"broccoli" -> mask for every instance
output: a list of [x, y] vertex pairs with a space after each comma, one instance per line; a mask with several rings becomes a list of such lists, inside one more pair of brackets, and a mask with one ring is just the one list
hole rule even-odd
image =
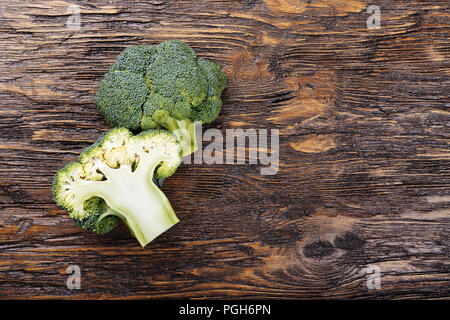
[[127, 128], [114, 128], [107, 132], [81, 154], [78, 162], [72, 162], [68, 164], [56, 174], [52, 187], [54, 200], [60, 206], [68, 211], [71, 218], [81, 227], [99, 234], [104, 234], [114, 228], [120, 219], [127, 225], [131, 232], [143, 247], [159, 235], [167, 230], [179, 221], [171, 205], [165, 195], [153, 182], [153, 178], [165, 178], [171, 176], [177, 169], [181, 161], [180, 152], [181, 146], [174, 136], [169, 132], [164, 130], [150, 130], [134, 135]]
[[161, 43], [155, 47], [146, 45], [136, 45], [126, 48], [118, 57], [102, 81], [95, 98], [95, 103], [105, 118], [108, 125], [112, 127], [125, 127], [135, 132], [142, 130], [165, 128], [174, 134], [182, 145], [181, 156], [186, 156], [194, 152], [197, 148], [195, 137], [195, 121], [209, 123], [216, 119], [222, 106], [221, 95], [227, 84], [227, 77], [218, 64], [196, 56], [195, 52], [187, 44], [177, 40], [169, 40]]

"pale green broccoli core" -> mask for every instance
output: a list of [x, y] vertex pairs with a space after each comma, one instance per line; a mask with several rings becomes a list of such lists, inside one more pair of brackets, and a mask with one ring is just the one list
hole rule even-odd
[[81, 210], [84, 202], [94, 196], [101, 197], [106, 203], [111, 210], [100, 216], [99, 221], [109, 215], [114, 215], [119, 217], [127, 226], [142, 246], [144, 246], [174, 225], [179, 222], [170, 203], [164, 194], [152, 181], [154, 171], [159, 163], [165, 159], [159, 155], [153, 155], [146, 159], [144, 164], [140, 163], [134, 172], [130, 165], [122, 165], [117, 169], [111, 168], [104, 163], [98, 163], [97, 169], [105, 176], [106, 181], [93, 181], [83, 180], [75, 182], [73, 186], [73, 191], [75, 195], [76, 210]]
[[174, 134], [183, 147], [181, 153], [181, 157], [187, 156], [195, 152], [198, 148], [196, 141], [196, 136], [195, 123], [188, 119], [182, 120], [177, 120], [171, 117], [167, 117], [165, 121], [160, 124]]

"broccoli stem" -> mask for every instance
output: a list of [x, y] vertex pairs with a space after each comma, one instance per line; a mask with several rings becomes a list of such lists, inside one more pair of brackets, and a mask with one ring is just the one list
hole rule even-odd
[[94, 196], [102, 197], [110, 209], [105, 213], [99, 217], [99, 221], [108, 215], [116, 215], [126, 224], [132, 233], [143, 247], [151, 241], [174, 225], [179, 221], [169, 201], [162, 191], [153, 183], [152, 179], [155, 168], [162, 161], [161, 156], [155, 157], [151, 159], [146, 159], [144, 163], [140, 163], [135, 171], [131, 172], [131, 166], [124, 165], [116, 169], [111, 168], [104, 164], [99, 166], [99, 170], [104, 174], [107, 180], [103, 181], [78, 182], [76, 192], [78, 199], [77, 203], [84, 203], [84, 201]]
[[196, 132], [195, 123], [190, 120], [191, 119], [177, 120], [172, 117], [167, 117], [163, 123], [158, 123], [171, 132], [175, 135], [182, 146], [181, 157], [187, 156], [195, 152], [198, 148], [196, 141]]
[[154, 239], [174, 225], [179, 222], [172, 207], [163, 192], [150, 180], [142, 180], [136, 184], [125, 186], [126, 182], [124, 182], [124, 188], [122, 188], [121, 193], [112, 199], [106, 198], [105, 201], [114, 211], [116, 215], [126, 223], [132, 233], [143, 247]]

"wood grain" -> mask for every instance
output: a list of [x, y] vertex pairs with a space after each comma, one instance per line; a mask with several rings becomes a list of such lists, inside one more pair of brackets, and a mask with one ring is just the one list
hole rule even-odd
[[[450, 44], [449, 1], [321, 1], [268, 0], [218, 1], [2, 1], [0, 5], [0, 298], [124, 299], [129, 298], [449, 298], [450, 156]], [[206, 128], [230, 129], [235, 128], [280, 129], [280, 171], [274, 176], [260, 176], [260, 165], [183, 165], [163, 186], [181, 222], [142, 250], [123, 224], [103, 238], [79, 229], [51, 200], [51, 182], [55, 172], [108, 129], [92, 100], [102, 77], [123, 47], [139, 43], [154, 44], [174, 38], [186, 41], [201, 56], [220, 62], [230, 80], [224, 95], [224, 104], [220, 117]], [[68, 290], [66, 268], [73, 264], [81, 266], [81, 290]], [[366, 25], [368, 5], [377, 4], [381, 10], [381, 29], [368, 30]], [[66, 24], [71, 3], [81, 7], [81, 30], [69, 30]], [[376, 264], [381, 270], [381, 289], [368, 289], [366, 268]]]

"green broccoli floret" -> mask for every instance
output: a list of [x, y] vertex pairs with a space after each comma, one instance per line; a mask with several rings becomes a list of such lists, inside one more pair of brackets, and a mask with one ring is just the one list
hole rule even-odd
[[[86, 229], [98, 234], [104, 234], [110, 231], [117, 226], [120, 219], [115, 215], [113, 214], [112, 210], [108, 207], [103, 199], [99, 197], [93, 197], [85, 201], [84, 205], [84, 211], [88, 213], [86, 217], [82, 219], [74, 219], [76, 224], [84, 229]], [[100, 220], [100, 218], [103, 214], [103, 216]], [[108, 212], [111, 214], [106, 214]]]
[[153, 182], [153, 178], [162, 179], [170, 176], [175, 172], [181, 161], [180, 154], [181, 146], [173, 135], [168, 131], [156, 130], [149, 130], [134, 136], [127, 128], [114, 128], [101, 137], [81, 154], [78, 162], [72, 162], [67, 165], [56, 174], [52, 187], [54, 200], [60, 206], [68, 211], [70, 216], [79, 226], [99, 234], [104, 234], [114, 228], [120, 219], [124, 221], [141, 245], [144, 246], [171, 227], [179, 221], [165, 195]]
[[112, 127], [125, 127], [135, 131], [140, 129], [140, 124], [142, 117], [142, 104], [146, 101], [150, 91], [147, 86], [145, 79], [141, 75], [115, 69], [107, 73], [102, 81], [101, 87], [95, 98], [95, 102], [101, 112], [104, 116], [108, 125]]
[[196, 56], [195, 52], [187, 44], [177, 40], [167, 40], [155, 47], [143, 45], [131, 46], [127, 48], [119, 55], [114, 64], [104, 78], [98, 90], [95, 100], [96, 104], [110, 126], [117, 127], [126, 127], [133, 131], [153, 129], [162, 127], [173, 132], [182, 145], [182, 156], [189, 155], [197, 149], [195, 138], [195, 121], [209, 123], [215, 120], [219, 114], [222, 104], [221, 95], [227, 84], [227, 77], [218, 64]]

